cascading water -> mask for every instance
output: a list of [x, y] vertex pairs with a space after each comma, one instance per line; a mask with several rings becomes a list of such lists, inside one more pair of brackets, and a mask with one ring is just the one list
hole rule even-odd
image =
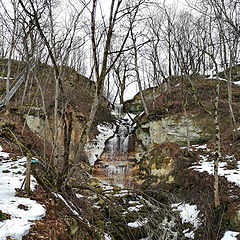
[[116, 124], [116, 131], [114, 135], [106, 142], [105, 149], [98, 162], [95, 164], [95, 168], [93, 174], [105, 184], [109, 186], [117, 186], [123, 188], [129, 188], [133, 187], [132, 177], [132, 173], [131, 169], [135, 164], [135, 157], [134, 148], [132, 140], [133, 133], [132, 135], [133, 128], [131, 125], [131, 121], [127, 115], [123, 113], [122, 105], [115, 105], [114, 110], [114, 114], [118, 120]]

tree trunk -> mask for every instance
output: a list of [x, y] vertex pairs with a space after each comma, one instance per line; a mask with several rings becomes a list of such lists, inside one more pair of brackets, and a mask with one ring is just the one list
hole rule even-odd
[[214, 165], [214, 201], [215, 207], [218, 207], [220, 205], [219, 194], [219, 177], [218, 175], [219, 161], [221, 154], [221, 147], [220, 136], [219, 117], [219, 105], [220, 87], [220, 81], [217, 73], [216, 92], [215, 104], [214, 113], [215, 134], [215, 146]]
[[144, 98], [143, 91], [141, 83], [140, 75], [139, 71], [138, 60], [138, 56], [137, 54], [138, 52], [136, 44], [136, 37], [134, 37], [133, 30], [131, 26], [131, 36], [133, 44], [134, 54], [134, 65], [137, 81], [140, 94], [141, 98], [141, 100], [144, 110], [147, 116], [148, 114], [149, 116], [149, 112], [147, 107], [146, 102]]
[[31, 169], [31, 162], [32, 158], [28, 153], [27, 157], [26, 170], [25, 186], [25, 191], [29, 196], [31, 189], [30, 190], [30, 185]]

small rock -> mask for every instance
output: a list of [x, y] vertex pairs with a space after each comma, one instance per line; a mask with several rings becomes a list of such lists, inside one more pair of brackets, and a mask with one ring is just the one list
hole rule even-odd
[[0, 209], [0, 221], [7, 220], [5, 219], [10, 219], [11, 217], [11, 215], [6, 213], [3, 213]]
[[26, 210], [25, 211], [29, 209], [28, 206], [21, 204], [19, 204], [18, 207], [20, 209]]
[[10, 172], [7, 168], [6, 170], [2, 170], [2, 173], [10, 173]]
[[11, 169], [17, 169], [19, 167], [17, 166], [12, 166]]
[[17, 161], [19, 159], [16, 157], [12, 157], [11, 161], [12, 160], [13, 161]]
[[120, 187], [119, 186], [115, 186], [114, 185], [113, 190], [116, 191], [120, 190]]

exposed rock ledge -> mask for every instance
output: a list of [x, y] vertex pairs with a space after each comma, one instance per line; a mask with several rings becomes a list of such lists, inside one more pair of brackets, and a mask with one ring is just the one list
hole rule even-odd
[[188, 137], [191, 144], [197, 144], [205, 142], [209, 140], [213, 135], [214, 131], [213, 124], [209, 116], [207, 117], [203, 117], [195, 115], [192, 115], [187, 118], [183, 116], [175, 115], [171, 115], [173, 116], [168, 116], [163, 118], [159, 120], [155, 120], [140, 124], [138, 126], [136, 130], [136, 136], [142, 143], [148, 149], [150, 145], [159, 144], [166, 142], [176, 143], [182, 146], [187, 145]]

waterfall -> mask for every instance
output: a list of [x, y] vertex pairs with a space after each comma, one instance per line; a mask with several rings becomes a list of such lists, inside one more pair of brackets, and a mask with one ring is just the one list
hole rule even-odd
[[121, 187], [128, 188], [132, 187], [132, 174], [131, 170], [135, 163], [135, 154], [133, 150], [134, 147], [132, 143], [133, 132], [132, 123], [129, 118], [125, 118], [126, 114], [124, 114], [122, 105], [114, 105], [114, 114], [117, 119], [116, 126], [117, 124], [115, 133], [106, 143], [104, 152], [100, 158], [100, 162], [95, 166], [94, 175], [98, 178], [104, 183], [110, 186], [116, 186]]
[[117, 118], [121, 118], [121, 117], [123, 114], [123, 105], [121, 104], [115, 104], [114, 107], [114, 114]]

